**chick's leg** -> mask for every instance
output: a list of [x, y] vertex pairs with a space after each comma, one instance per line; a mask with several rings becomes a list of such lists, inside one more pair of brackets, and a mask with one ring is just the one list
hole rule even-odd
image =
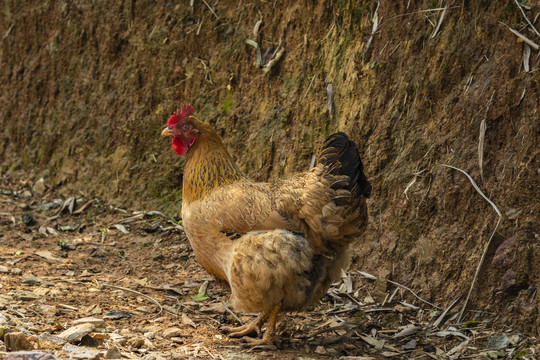
[[260, 314], [254, 321], [242, 326], [236, 327], [232, 327], [226, 326], [221, 328], [221, 330], [228, 334], [231, 337], [241, 337], [253, 335], [260, 336], [262, 332], [261, 333], [261, 328], [268, 318], [272, 311], [268, 311]]
[[276, 344], [277, 340], [275, 333], [276, 323], [278, 318], [278, 314], [281, 308], [281, 304], [277, 304], [268, 314], [267, 317], [268, 323], [267, 328], [262, 338], [263, 339], [256, 339], [245, 337], [242, 339], [250, 346], [269, 346], [267, 345], [274, 346]]

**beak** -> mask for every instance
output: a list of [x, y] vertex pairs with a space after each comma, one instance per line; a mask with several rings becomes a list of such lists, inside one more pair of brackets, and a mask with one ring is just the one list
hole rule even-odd
[[161, 135], [164, 136], [174, 136], [174, 132], [170, 128], [166, 127], [162, 132]]

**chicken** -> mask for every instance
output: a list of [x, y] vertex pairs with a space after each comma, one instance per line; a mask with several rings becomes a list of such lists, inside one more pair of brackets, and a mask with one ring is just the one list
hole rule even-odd
[[[228, 283], [232, 292], [231, 303], [239, 311], [261, 313], [253, 322], [244, 326], [222, 328], [232, 337], [241, 337], [255, 345], [273, 345], [278, 340], [275, 331], [278, 313], [282, 311], [298, 311], [319, 300], [327, 291], [331, 283], [338, 279], [350, 260], [349, 245], [361, 237], [367, 225], [367, 200], [372, 188], [365, 176], [356, 145], [343, 133], [332, 134], [323, 144], [316, 166], [309, 171], [271, 183], [252, 182], [242, 174], [212, 126], [192, 116], [192, 105], [185, 105], [171, 116], [161, 135], [173, 137], [172, 143], [175, 153], [186, 157], [183, 178], [182, 215], [184, 228], [197, 259], [207, 272]], [[261, 339], [262, 327], [266, 322], [266, 329]], [[259, 338], [245, 337], [256, 334]]]

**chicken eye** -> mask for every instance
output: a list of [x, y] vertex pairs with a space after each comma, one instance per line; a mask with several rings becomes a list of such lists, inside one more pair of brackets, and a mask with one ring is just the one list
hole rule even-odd
[[182, 125], [182, 130], [184, 131], [188, 131], [190, 127], [190, 125], [186, 123]]

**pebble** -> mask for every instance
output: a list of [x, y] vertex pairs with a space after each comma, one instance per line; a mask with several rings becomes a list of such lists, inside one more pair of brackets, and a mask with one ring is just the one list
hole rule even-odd
[[46, 189], [45, 182], [44, 178], [39, 178], [33, 186], [32, 189], [35, 193], [41, 194], [45, 193]]
[[40, 287], [38, 287], [32, 291], [32, 293], [41, 298], [45, 297], [50, 291], [51, 290], [46, 288]]
[[6, 266], [0, 265], [0, 273], [8, 273], [9, 271], [9, 270]]
[[108, 349], [105, 355], [106, 358], [109, 359], [121, 359], [122, 357], [122, 355], [120, 351], [117, 347], [113, 345], [113, 346]]
[[104, 324], [104, 320], [100, 318], [92, 317], [85, 317], [87, 318], [83, 318], [73, 321], [73, 325], [77, 325], [86, 323], [90, 323], [92, 324], [96, 326], [94, 327], [99, 327], [103, 325]]
[[183, 332], [180, 328], [174, 327], [170, 328], [168, 328], [164, 330], [163, 329], [162, 335], [163, 337], [168, 338], [182, 336]]
[[26, 273], [27, 274], [23, 274], [22, 277], [21, 281], [23, 284], [32, 285], [39, 285], [43, 282], [42, 281], [39, 277], [37, 277], [32, 274]]
[[66, 340], [70, 342], [77, 342], [81, 340], [84, 336], [88, 334], [95, 329], [95, 325], [91, 323], [83, 323], [85, 324], [80, 324], [72, 327], [68, 329], [57, 335], [57, 336]]
[[127, 345], [132, 346], [130, 347], [138, 349], [143, 347], [145, 343], [145, 339], [142, 337], [135, 337], [129, 340], [128, 339]]
[[175, 343], [179, 344], [183, 344], [184, 343], [184, 339], [183, 339], [179, 337], [172, 337], [169, 339]]
[[22, 274], [22, 270], [19, 268], [14, 268], [11, 270], [11, 274], [15, 275], [19, 275]]
[[417, 345], [417, 341], [413, 339], [412, 339], [402, 346], [402, 349], [405, 350], [411, 350], [415, 349]]
[[5, 345], [8, 351], [32, 350], [34, 349], [33, 341], [34, 341], [31, 337], [21, 332], [11, 332], [13, 333], [8, 333], [4, 335]]
[[154, 339], [155, 337], [155, 332], [149, 331], [151, 332], [148, 332], [144, 333], [144, 336], [149, 339]]
[[67, 343], [69, 344], [65, 344], [62, 350], [67, 353], [70, 354], [69, 359], [82, 359], [97, 360], [101, 358], [102, 351], [90, 348], [77, 346]]
[[24, 291], [19, 291], [14, 294], [14, 298], [23, 301], [31, 301], [38, 300], [39, 298], [39, 296], [34, 294], [35, 293]]
[[501, 349], [506, 348], [509, 342], [509, 340], [508, 336], [504, 333], [500, 333], [493, 336], [489, 339], [487, 344], [486, 347], [488, 349]]
[[11, 352], [7, 354], [2, 358], [5, 360], [56, 360], [57, 358], [51, 354], [50, 353], [34, 351], [20, 351], [16, 352]]
[[28, 198], [32, 197], [32, 193], [28, 190], [24, 190], [21, 194], [20, 192], [20, 196], [24, 198]]
[[35, 222], [34, 216], [32, 212], [27, 212], [22, 215], [22, 219], [23, 223], [27, 226], [30, 226], [34, 224]]
[[55, 345], [57, 346], [66, 344], [66, 340], [57, 336], [52, 335], [48, 333], [44, 332], [39, 335], [38, 338], [40, 341]]

